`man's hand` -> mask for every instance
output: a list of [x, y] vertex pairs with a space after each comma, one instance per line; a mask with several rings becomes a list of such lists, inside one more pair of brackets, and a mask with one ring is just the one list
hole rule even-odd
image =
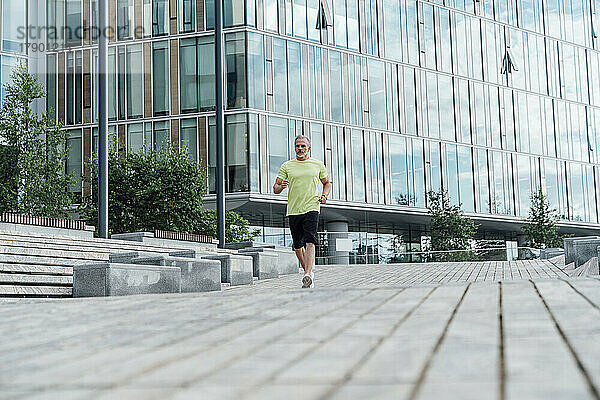
[[281, 193], [284, 189], [288, 187], [289, 183], [289, 180], [280, 178], [281, 177], [277, 177], [276, 180], [275, 184], [273, 186], [273, 190], [275, 194], [277, 194]]

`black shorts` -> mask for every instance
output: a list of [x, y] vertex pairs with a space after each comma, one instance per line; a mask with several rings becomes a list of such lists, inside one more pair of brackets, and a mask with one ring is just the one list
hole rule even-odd
[[318, 244], [317, 234], [319, 213], [318, 211], [310, 211], [306, 213], [298, 215], [288, 215], [291, 234], [293, 239], [293, 245], [294, 249], [299, 249], [305, 246], [306, 243], [312, 243], [316, 245]]

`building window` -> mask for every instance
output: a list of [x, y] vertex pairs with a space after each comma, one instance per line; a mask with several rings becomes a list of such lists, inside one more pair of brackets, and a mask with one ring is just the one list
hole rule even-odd
[[258, 132], [258, 115], [254, 114], [249, 114], [248, 118], [249, 162], [249, 174], [250, 192], [260, 192], [260, 160]]
[[369, 82], [369, 104], [370, 126], [381, 129], [387, 129], [386, 99], [384, 62], [376, 60], [370, 59], [368, 60]]
[[117, 95], [118, 103], [118, 119], [126, 119], [126, 105], [125, 101], [126, 97], [126, 57], [125, 46], [119, 46], [118, 49], [117, 65], [118, 77]]
[[362, 125], [363, 121], [362, 85], [361, 70], [361, 57], [350, 55], [348, 59], [349, 94], [350, 108], [350, 123], [353, 125]]
[[26, 40], [20, 32], [20, 28], [27, 26], [27, 1], [12, 1], [6, 0], [2, 2], [2, 49], [5, 51], [15, 53], [25, 54], [27, 49], [24, 45]]
[[48, 116], [52, 121], [56, 121], [57, 87], [57, 75], [56, 54], [48, 54], [47, 59], [47, 74], [46, 78], [47, 98], [46, 107]]
[[247, 123], [246, 114], [235, 114], [226, 116], [226, 156], [227, 174], [226, 179], [228, 192], [249, 192], [248, 146]]
[[382, 135], [378, 132], [369, 132], [370, 146], [371, 185], [371, 188], [366, 189], [372, 193], [374, 203], [384, 203], [384, 188], [382, 146]]
[[490, 204], [490, 196], [488, 172], [488, 168], [487, 151], [484, 149], [478, 149], [474, 152], [475, 162], [474, 162], [476, 169], [475, 175], [476, 183], [476, 197], [477, 211], [481, 213], [491, 213]]
[[83, 80], [82, 51], [75, 52], [75, 84], [74, 88], [75, 92], [74, 100], [75, 112], [75, 124], [82, 124], [83, 92]]
[[75, 100], [75, 67], [74, 52], [68, 52], [66, 57], [67, 61], [66, 66], [67, 66], [66, 83], [66, 97], [67, 125], [73, 125], [75, 122], [75, 107], [76, 109]]
[[133, 21], [134, 14], [133, 5], [133, 0], [117, 0], [117, 37], [119, 40], [128, 39], [132, 37], [133, 30], [132, 27], [134, 26]]
[[194, 0], [180, 0], [180, 32], [193, 32], [195, 29], [196, 9], [195, 11], [196, 1]]
[[[306, 39], [307, 37], [307, 4], [306, 0], [292, 0], [293, 8], [293, 34], [294, 36]], [[316, 20], [315, 23], [316, 26]]]
[[201, 55], [206, 54], [214, 54], [214, 43], [212, 37], [200, 37], [196, 39], [184, 39], [180, 40], [180, 87], [181, 95], [180, 97], [182, 113], [191, 112], [212, 110], [215, 106], [215, 94], [214, 57], [206, 57]]
[[152, 11], [152, 36], [159, 36], [167, 34], [169, 29], [169, 7], [168, 0], [153, 0]]
[[290, 146], [288, 138], [288, 120], [284, 118], [274, 117], [269, 117], [268, 122], [268, 146], [269, 178], [269, 182], [274, 182], [278, 174], [280, 168], [283, 163], [288, 160], [289, 150]]
[[72, 174], [74, 181], [69, 187], [69, 191], [77, 194], [81, 194], [82, 186], [82, 136], [81, 129], [68, 130], [69, 135], [70, 135], [67, 141], [68, 156], [66, 166], [66, 174]]
[[143, 8], [142, 12], [143, 16], [143, 24], [142, 22], [143, 30], [143, 36], [148, 37], [152, 36], [153, 22], [153, 7], [152, 0], [143, 0]]
[[337, 51], [329, 51], [330, 72], [330, 90], [331, 120], [338, 122], [343, 122], [343, 114], [342, 69], [341, 53]]
[[159, 121], [154, 123], [153, 137], [152, 139], [155, 151], [160, 151], [167, 150], [170, 145], [170, 121]]
[[[249, 32], [247, 37], [248, 41], [248, 107], [264, 110], [265, 108], [266, 97], [265, 82], [265, 57], [263, 36], [255, 33]], [[301, 94], [298, 93], [297, 97], [301, 98]]]
[[301, 65], [300, 44], [292, 41], [288, 41], [287, 46], [287, 66], [288, 76], [289, 110], [291, 114], [300, 116], [302, 113], [302, 86]]
[[277, 0], [264, 0], [264, 25], [266, 30], [274, 32], [278, 32], [278, 7]]
[[359, 202], [366, 202], [365, 183], [365, 170], [364, 149], [363, 132], [359, 130], [352, 130], [351, 135], [352, 159], [352, 170], [353, 174], [352, 185], [352, 200]]
[[389, 137], [390, 164], [391, 182], [391, 193], [392, 203], [401, 205], [423, 207], [425, 194], [424, 185], [423, 141], [415, 139], [413, 140], [399, 136], [391, 135]]
[[233, 33], [225, 36], [225, 56], [226, 64], [225, 69], [227, 79], [226, 84], [226, 88], [227, 108], [243, 108], [247, 106], [246, 97], [245, 53], [244, 33]]
[[[153, 99], [154, 115], [168, 115], [169, 111], [169, 78], [169, 46], [168, 41], [153, 42]], [[182, 70], [185, 68], [182, 64]]]
[[116, 47], [109, 47], [108, 52], [108, 72], [107, 76], [108, 90], [108, 112], [109, 120], [117, 120], [117, 98], [116, 94], [117, 90], [117, 84], [116, 51]]
[[363, 17], [364, 24], [365, 28], [365, 49], [363, 49], [363, 52], [373, 55], [378, 55], [378, 34], [377, 7], [377, 0], [365, 0], [365, 13]]
[[67, 46], [76, 46], [81, 45], [83, 40], [81, 0], [66, 0], [66, 28], [65, 37]]
[[190, 119], [182, 119], [180, 122], [180, 141], [179, 145], [181, 149], [186, 149], [192, 160], [196, 161], [198, 160], [197, 141], [197, 118], [192, 118]]
[[321, 31], [317, 27], [317, 22], [319, 14], [320, 0], [306, 0], [307, 14], [307, 18], [308, 26], [307, 35], [308, 39], [313, 41], [320, 42], [321, 38]]
[[287, 64], [286, 41], [278, 38], [273, 38], [273, 99], [274, 108], [275, 112], [288, 113], [288, 93]]
[[225, 27], [239, 26], [244, 24], [244, 4], [244, 0], [225, 0], [223, 4], [223, 22]]
[[331, 129], [331, 154], [332, 164], [330, 167], [330, 172], [332, 179], [332, 199], [346, 199], [346, 174], [345, 140], [344, 128], [332, 126]]
[[[117, 138], [117, 129], [116, 125], [109, 125], [107, 130], [109, 151], [116, 151], [118, 143]], [[92, 154], [96, 155], [98, 152], [98, 139], [99, 135], [98, 131], [98, 127], [92, 127]]]
[[322, 51], [320, 47], [309, 46], [309, 53], [308, 65], [309, 73], [308, 72], [309, 79], [309, 94], [308, 92], [310, 107], [310, 116], [313, 118], [323, 119], [323, 78], [322, 55]]
[[143, 116], [143, 88], [144, 84], [143, 73], [143, 68], [142, 45], [131, 45], [127, 47], [127, 118], [139, 118]]
[[[146, 144], [144, 138], [144, 125], [141, 123], [137, 123], [135, 124], [129, 124], [127, 127], [127, 151], [131, 153], [136, 153], [146, 149]], [[147, 146], [150, 147], [150, 144]]]

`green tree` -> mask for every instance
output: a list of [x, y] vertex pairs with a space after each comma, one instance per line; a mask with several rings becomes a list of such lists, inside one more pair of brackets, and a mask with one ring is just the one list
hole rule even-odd
[[[226, 242], [230, 243], [235, 242], [253, 241], [260, 232], [258, 229], [250, 229], [249, 222], [237, 213], [233, 211], [227, 211], [225, 217], [225, 232]], [[217, 228], [216, 214], [216, 210], [204, 210], [203, 216], [198, 223], [198, 232], [214, 237], [217, 237], [216, 226]]]
[[[430, 224], [430, 231], [431, 239], [429, 251], [460, 250], [468, 250], [477, 230], [478, 226], [467, 217], [465, 217], [460, 205], [452, 205], [448, 196], [448, 192], [443, 189], [437, 192], [431, 191], [427, 192], [428, 204], [428, 211], [431, 219]], [[465, 260], [473, 257], [472, 252], [462, 251], [463, 252], [443, 253], [438, 253], [429, 258], [432, 260], [439, 261], [456, 261]]]
[[11, 75], [11, 83], [4, 85], [5, 95], [0, 113], [0, 212], [10, 212], [28, 215], [68, 218], [67, 211], [74, 199], [67, 189], [75, 182], [72, 176], [65, 173], [65, 166], [68, 156], [67, 142], [68, 133], [62, 130], [60, 125], [46, 114], [38, 115], [31, 107], [33, 102], [46, 96], [44, 88], [28, 71], [25, 63], [18, 63]]
[[559, 235], [556, 223], [558, 219], [556, 209], [550, 208], [547, 198], [540, 187], [538, 190], [531, 195], [531, 201], [529, 215], [525, 223], [522, 228], [523, 233], [526, 235], [529, 246], [536, 248], [558, 247], [562, 247], [563, 243], [563, 236]]
[[[110, 234], [129, 232], [163, 230], [201, 234], [215, 237], [216, 223], [214, 213], [203, 208], [202, 198], [206, 192], [205, 173], [198, 163], [191, 159], [188, 152], [171, 148], [160, 150], [124, 153], [119, 152], [114, 145], [109, 151], [109, 230]], [[98, 180], [97, 157], [95, 156], [89, 164], [90, 176], [85, 178], [86, 184], [90, 186], [92, 195], [86, 196], [81, 208], [82, 215], [92, 224], [97, 226], [97, 184]], [[250, 240], [257, 234], [249, 231], [248, 221], [230, 211], [226, 218], [226, 241]]]

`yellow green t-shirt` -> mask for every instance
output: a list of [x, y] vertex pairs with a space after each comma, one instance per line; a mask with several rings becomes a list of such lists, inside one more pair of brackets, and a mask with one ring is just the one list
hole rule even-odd
[[310, 211], [320, 211], [320, 205], [319, 200], [320, 193], [318, 192], [320, 180], [328, 176], [326, 169], [323, 163], [315, 159], [310, 158], [302, 161], [295, 159], [286, 161], [281, 167], [278, 176], [282, 179], [287, 179], [289, 183], [287, 215], [297, 215], [306, 213]]

